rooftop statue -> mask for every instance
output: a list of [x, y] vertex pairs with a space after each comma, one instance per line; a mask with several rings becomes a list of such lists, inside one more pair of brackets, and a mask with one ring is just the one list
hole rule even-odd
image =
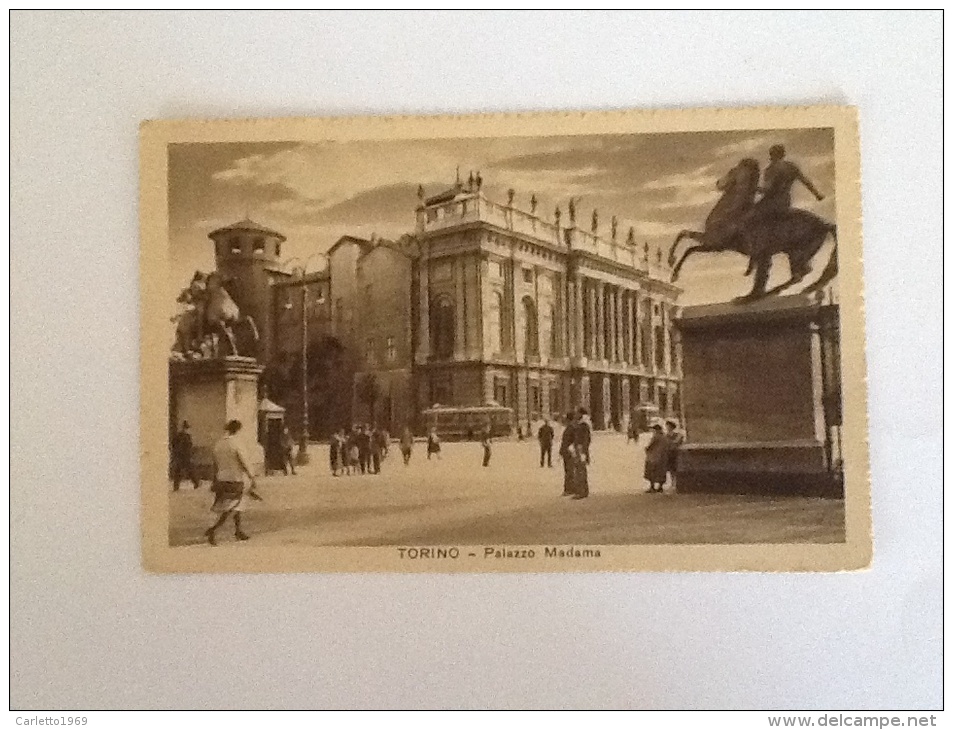
[[[808, 211], [791, 207], [791, 189], [795, 182], [800, 182], [820, 201], [823, 197], [795, 164], [785, 159], [785, 151], [782, 145], [773, 145], [769, 152], [771, 162], [765, 170], [763, 184], [759, 186], [760, 164], [752, 158], [744, 158], [715, 184], [722, 194], [707, 218], [703, 231], [682, 230], [675, 239], [669, 254], [669, 263], [673, 266], [672, 281], [676, 280], [686, 259], [696, 252], [735, 251], [747, 256], [749, 261], [745, 275], [755, 274], [752, 290], [741, 300], [751, 300], [777, 293], [801, 282], [812, 270], [812, 260], [830, 234], [834, 240], [834, 248], [827, 264], [819, 279], [804, 292], [818, 291], [837, 276], [837, 253], [836, 226]], [[772, 260], [775, 254], [785, 254], [789, 260], [791, 275], [788, 281], [766, 291]], [[677, 258], [678, 247], [684, 239], [692, 239], [700, 244], [688, 248]]]

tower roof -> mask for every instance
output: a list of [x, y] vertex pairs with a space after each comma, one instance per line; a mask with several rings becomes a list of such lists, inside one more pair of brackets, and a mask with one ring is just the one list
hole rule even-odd
[[281, 241], [287, 240], [283, 235], [247, 218], [241, 221], [218, 229], [209, 233], [209, 238], [213, 239], [221, 234], [237, 231], [258, 233], [277, 238]]

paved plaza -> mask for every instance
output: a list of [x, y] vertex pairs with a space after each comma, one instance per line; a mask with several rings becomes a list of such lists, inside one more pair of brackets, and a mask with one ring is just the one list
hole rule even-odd
[[[243, 548], [247, 545], [338, 545], [359, 546], [469, 544], [558, 544], [827, 543], [844, 541], [843, 500], [687, 494], [645, 494], [642, 474], [644, 441], [638, 445], [619, 434], [595, 434], [590, 471], [590, 498], [581, 501], [562, 497], [562, 465], [557, 454], [551, 468], [539, 468], [537, 442], [502, 441], [494, 443], [491, 464], [483, 469], [480, 443], [444, 443], [442, 458], [427, 460], [425, 443], [416, 444], [410, 465], [405, 467], [395, 444], [378, 475], [332, 476], [328, 468], [328, 446], [315, 444], [310, 447], [311, 463], [293, 476], [274, 476], [258, 479], [263, 502], [250, 502], [243, 523], [252, 540], [241, 544], [232, 541], [229, 526], [221, 528], [219, 549]], [[210, 549], [202, 535], [212, 519], [209, 483], [196, 490], [184, 482], [180, 491], [170, 493], [170, 539], [172, 546], [200, 546]]]

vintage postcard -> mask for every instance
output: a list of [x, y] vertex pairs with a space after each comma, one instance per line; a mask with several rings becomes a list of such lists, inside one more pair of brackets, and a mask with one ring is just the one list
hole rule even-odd
[[141, 129], [141, 482], [144, 567], [156, 572], [347, 571], [454, 572], [697, 570], [831, 571], [866, 568], [872, 557], [867, 443], [858, 121], [851, 107], [808, 107], [413, 117], [143, 122]]

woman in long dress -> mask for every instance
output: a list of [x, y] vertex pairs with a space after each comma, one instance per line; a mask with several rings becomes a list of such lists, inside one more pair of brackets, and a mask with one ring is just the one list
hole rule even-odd
[[652, 426], [653, 435], [649, 443], [646, 447], [644, 477], [649, 483], [648, 493], [663, 492], [663, 486], [666, 481], [669, 461], [670, 440], [664, 435], [662, 425], [657, 423]]

